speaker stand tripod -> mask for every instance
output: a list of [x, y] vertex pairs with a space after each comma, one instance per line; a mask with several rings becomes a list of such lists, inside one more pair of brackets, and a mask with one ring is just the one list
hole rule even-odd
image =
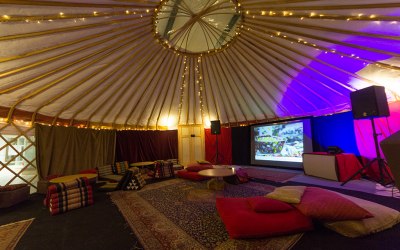
[[[342, 186], [344, 185], [351, 180], [356, 176], [363, 173], [364, 171], [365, 170], [372, 166], [374, 162], [378, 162], [379, 173], [380, 177], [379, 180], [374, 180], [384, 186], [388, 185], [393, 183], [394, 181], [390, 173], [389, 173], [387, 168], [388, 166], [386, 162], [381, 156], [379, 148], [378, 139], [379, 134], [378, 133], [377, 135], [373, 116], [370, 118], [373, 132], [373, 135], [376, 153], [376, 158], [375, 158], [367, 163], [367, 164], [357, 171], [345, 181], [340, 185]], [[389, 177], [389, 182], [385, 182], [385, 175], [388, 179]]]
[[218, 165], [218, 134], [214, 134], [216, 135], [216, 155], [215, 164]]

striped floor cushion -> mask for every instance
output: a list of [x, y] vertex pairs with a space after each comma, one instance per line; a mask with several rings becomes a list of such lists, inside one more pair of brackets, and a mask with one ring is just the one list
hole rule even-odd
[[108, 175], [112, 175], [114, 174], [112, 170], [112, 166], [110, 165], [104, 165], [106, 166], [97, 167], [98, 171], [99, 177], [102, 177]]

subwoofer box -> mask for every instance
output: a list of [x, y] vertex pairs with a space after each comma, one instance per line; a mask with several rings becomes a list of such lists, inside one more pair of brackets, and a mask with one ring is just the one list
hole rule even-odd
[[330, 180], [339, 181], [338, 174], [336, 156], [333, 154], [321, 154], [303, 153], [303, 165], [304, 173], [307, 175], [326, 179]]

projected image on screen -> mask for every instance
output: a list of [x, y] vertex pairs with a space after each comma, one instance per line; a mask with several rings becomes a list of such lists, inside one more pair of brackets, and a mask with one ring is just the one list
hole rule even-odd
[[255, 160], [287, 161], [292, 162], [302, 162], [302, 155], [304, 151], [303, 134], [303, 122], [295, 122], [297, 123], [276, 124], [257, 127], [253, 127], [254, 139]]

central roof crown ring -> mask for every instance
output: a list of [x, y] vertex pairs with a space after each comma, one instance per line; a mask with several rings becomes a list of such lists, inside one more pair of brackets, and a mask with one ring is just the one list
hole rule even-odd
[[191, 54], [197, 54], [217, 52], [227, 47], [235, 38], [239, 34], [242, 27], [242, 13], [240, 5], [237, 1], [221, 0], [163, 0], [155, 11], [154, 22], [154, 33], [159, 42], [164, 46], [175, 51]]

